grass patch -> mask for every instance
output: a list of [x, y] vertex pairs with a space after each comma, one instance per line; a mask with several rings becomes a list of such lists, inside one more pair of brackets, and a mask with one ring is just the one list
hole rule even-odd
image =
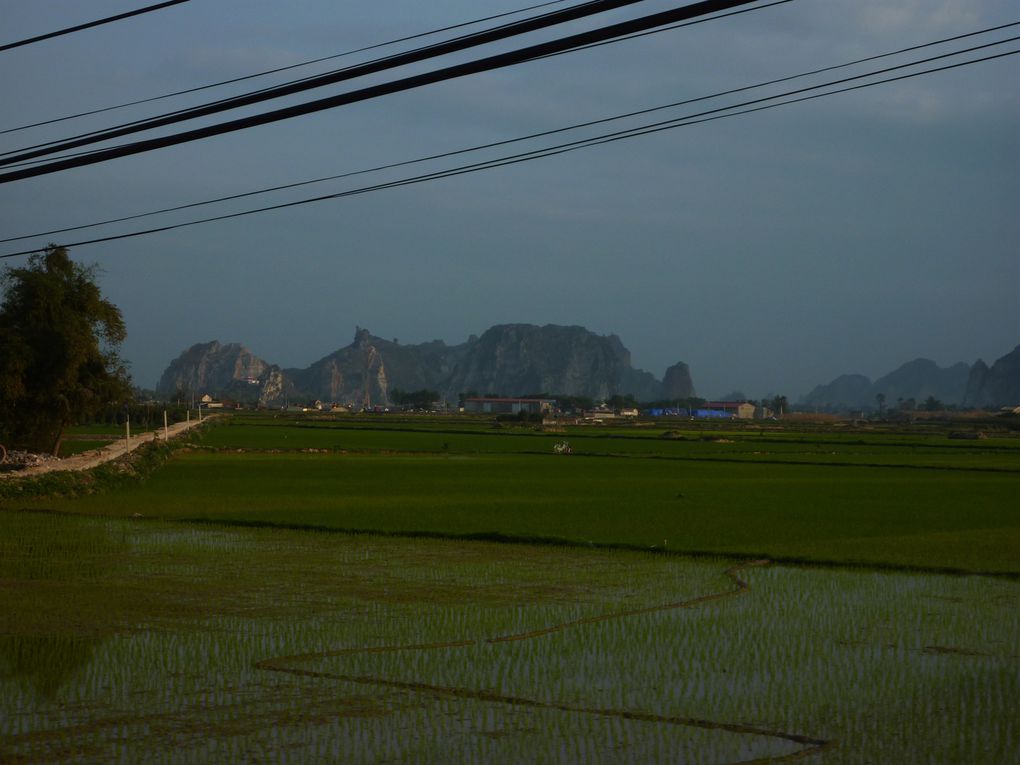
[[781, 463], [936, 468], [1020, 473], [1020, 438], [994, 438], [983, 441], [953, 441], [944, 433], [891, 434], [778, 432], [749, 428], [742, 430], [685, 430], [612, 429], [567, 427], [561, 432], [541, 432], [533, 428], [494, 428], [488, 424], [430, 422], [426, 423], [299, 420], [233, 417], [205, 433], [200, 442], [212, 448], [287, 451], [316, 449], [334, 452], [384, 452], [486, 454], [550, 454], [556, 442], [569, 439], [576, 455], [671, 459], [693, 461], [741, 461], [764, 464]]
[[453, 535], [502, 534], [506, 536], [738, 555], [743, 554], [798, 560], [1020, 573], [1020, 522], [1011, 503], [1020, 481], [1012, 474], [791, 465], [728, 464], [510, 454], [498, 455], [233, 454], [192, 452], [176, 458], [143, 483], [128, 484], [114, 492], [71, 499], [24, 501], [13, 506], [45, 507], [76, 513], [184, 518], [384, 532]]
[[9, 503], [37, 498], [56, 499], [111, 492], [146, 479], [166, 463], [170, 456], [179, 449], [188, 447], [186, 443], [176, 440], [171, 442], [153, 441], [142, 445], [127, 454], [88, 470], [73, 471], [59, 470], [19, 478], [16, 473], [0, 477], [0, 511]]

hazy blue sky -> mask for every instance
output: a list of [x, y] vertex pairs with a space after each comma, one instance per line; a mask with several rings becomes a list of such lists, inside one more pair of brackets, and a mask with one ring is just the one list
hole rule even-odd
[[[1020, 55], [906, 81], [457, 178], [74, 250], [73, 258], [102, 265], [102, 288], [124, 311], [130, 334], [124, 349], [137, 382], [151, 387], [168, 362], [195, 341], [239, 341], [270, 362], [302, 367], [350, 342], [356, 324], [408, 344], [439, 338], [456, 344], [498, 322], [578, 324], [623, 338], [635, 365], [661, 376], [668, 364], [686, 360], [701, 395], [785, 393], [793, 398], [845, 371], [877, 376], [918, 355], [946, 364], [983, 357], [990, 362], [1020, 342]], [[798, 0], [775, 8], [484, 74], [191, 144], [0, 186], [0, 239], [471, 146], [733, 88], [1020, 19], [1016, 2], [988, 0]], [[0, 129], [294, 63], [530, 4], [527, 0], [364, 1], [194, 0], [173, 8], [0, 54]], [[1, 0], [0, 44], [145, 5], [144, 0]], [[4, 151], [236, 93], [237, 86], [0, 137]], [[351, 188], [358, 180], [330, 183], [217, 208], [221, 212]], [[672, 7], [673, 3], [648, 1], [568, 30]], [[256, 81], [250, 87], [326, 70], [346, 59]], [[302, 101], [352, 88], [341, 84], [291, 100]], [[979, 39], [977, 43], [1018, 35], [1018, 27]], [[45, 242], [0, 244], [4, 253]], [[565, 30], [528, 37], [529, 42], [565, 34]]]

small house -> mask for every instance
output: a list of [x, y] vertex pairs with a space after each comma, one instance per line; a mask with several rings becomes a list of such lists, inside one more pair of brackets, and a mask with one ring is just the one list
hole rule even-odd
[[553, 409], [555, 402], [549, 399], [516, 398], [508, 397], [474, 397], [464, 399], [464, 411], [471, 413], [502, 414], [518, 414], [522, 412], [538, 414], [543, 414]]

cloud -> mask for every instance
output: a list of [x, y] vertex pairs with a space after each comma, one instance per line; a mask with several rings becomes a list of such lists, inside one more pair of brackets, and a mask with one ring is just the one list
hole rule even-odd
[[882, 36], [901, 38], [905, 35], [932, 36], [980, 26], [981, 5], [970, 0], [898, 0], [894, 2], [884, 2], [880, 0], [866, 0], [850, 4], [850, 14], [862, 33]]

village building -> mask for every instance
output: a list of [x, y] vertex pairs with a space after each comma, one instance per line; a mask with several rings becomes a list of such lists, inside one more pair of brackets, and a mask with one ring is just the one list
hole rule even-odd
[[717, 401], [715, 402], [707, 402], [699, 409], [711, 412], [718, 412], [736, 419], [754, 419], [756, 407], [754, 403], [743, 401]]
[[544, 414], [554, 409], [555, 401], [548, 399], [497, 397], [473, 397], [464, 399], [464, 411], [471, 413], [502, 414], [518, 414], [522, 412], [530, 414]]
[[692, 419], [751, 419], [767, 417], [771, 414], [769, 410], [746, 401], [710, 401], [696, 408], [677, 407], [673, 408], [654, 408], [647, 410], [647, 414], [652, 417], [684, 417]]
[[603, 421], [628, 418], [634, 418], [638, 417], [640, 413], [637, 408], [632, 408], [612, 409], [604, 405], [592, 410], [583, 411], [583, 419], [586, 421]]

